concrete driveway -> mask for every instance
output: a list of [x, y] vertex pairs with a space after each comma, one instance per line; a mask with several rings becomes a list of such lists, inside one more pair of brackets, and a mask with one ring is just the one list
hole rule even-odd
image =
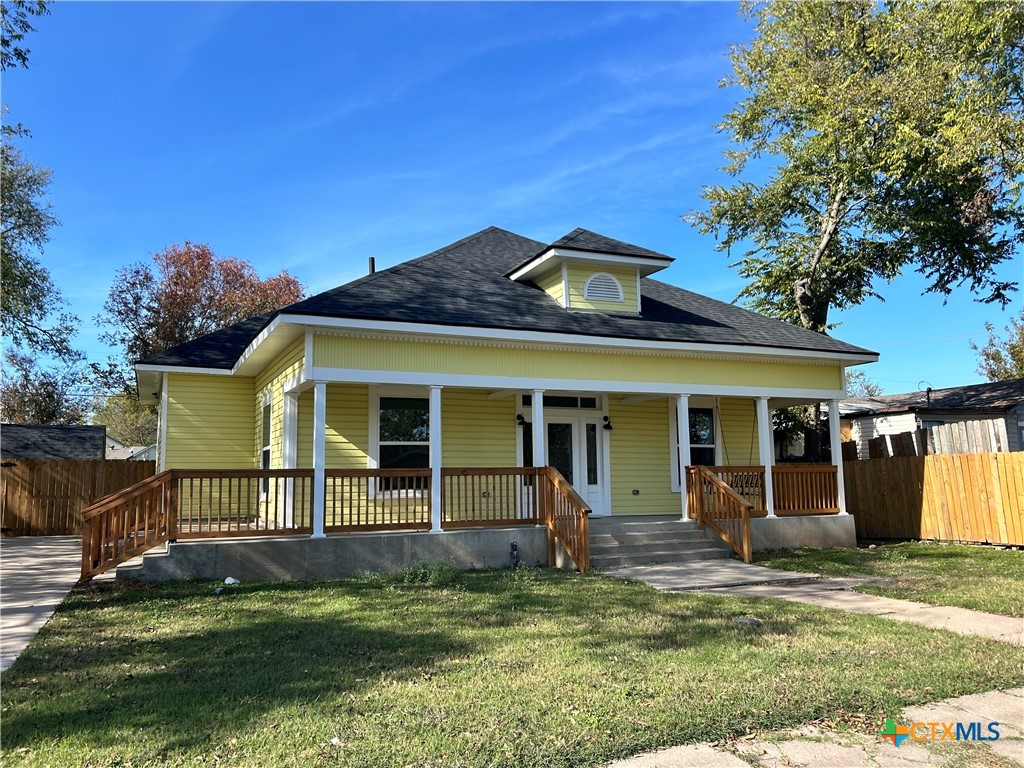
[[81, 566], [81, 538], [72, 536], [50, 536], [46, 537], [15, 537], [0, 540], [0, 670], [8, 669], [39, 630], [49, 619], [79, 577]]

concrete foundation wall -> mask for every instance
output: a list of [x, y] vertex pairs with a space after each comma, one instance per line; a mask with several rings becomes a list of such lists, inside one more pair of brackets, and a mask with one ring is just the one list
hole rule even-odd
[[856, 548], [856, 534], [853, 515], [822, 515], [820, 516], [800, 516], [769, 518], [755, 518], [751, 520], [751, 534], [754, 551], [773, 549], [793, 549], [801, 547], [827, 548], [832, 547]]
[[428, 532], [336, 535], [324, 539], [298, 538], [259, 538], [211, 541], [190, 541], [171, 544], [166, 554], [148, 554], [140, 567], [119, 569], [118, 578], [152, 581], [199, 578], [222, 580], [230, 576], [244, 581], [261, 580], [332, 579], [357, 576], [367, 573], [396, 573], [418, 563], [449, 563], [460, 569], [510, 567], [510, 544], [517, 543], [521, 564], [529, 566], [547, 565], [547, 532], [544, 528], [524, 527], [476, 529], [432, 534]]

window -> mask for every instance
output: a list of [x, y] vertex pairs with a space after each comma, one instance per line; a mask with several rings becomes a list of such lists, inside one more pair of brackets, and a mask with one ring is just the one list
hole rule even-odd
[[925, 429], [930, 429], [935, 427], [944, 425], [946, 423], [944, 420], [936, 419], [923, 419], [921, 422], [921, 427]]
[[[690, 460], [692, 465], [716, 466], [716, 431], [714, 415], [714, 408], [689, 408], [689, 418]], [[672, 456], [671, 460], [673, 489], [678, 491], [680, 486], [679, 479], [682, 473], [680, 472], [678, 448], [677, 421], [675, 406], [671, 410]]]
[[622, 286], [616, 278], [608, 273], [598, 272], [589, 276], [585, 282], [583, 292], [585, 300], [617, 302], [622, 302], [624, 298]]
[[[378, 467], [382, 469], [419, 469], [429, 467], [429, 402], [428, 398], [381, 397], [379, 401], [379, 444]], [[382, 489], [387, 490], [397, 489], [400, 484], [397, 478], [385, 478], [382, 482]]]
[[[548, 408], [594, 409], [601, 407], [597, 396], [583, 397], [551, 395], [543, 397], [543, 407]], [[532, 406], [532, 395], [522, 395], [522, 404], [524, 408], [528, 408]]]
[[[272, 406], [269, 394], [263, 397], [263, 404], [261, 412], [261, 416], [260, 465], [263, 470], [270, 469], [271, 461]], [[262, 492], [264, 496], [269, 492], [269, 478], [262, 479]]]

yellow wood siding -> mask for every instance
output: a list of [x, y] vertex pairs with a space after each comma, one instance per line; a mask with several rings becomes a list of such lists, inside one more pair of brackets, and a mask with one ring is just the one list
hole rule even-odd
[[[637, 314], [637, 275], [635, 269], [612, 268], [570, 263], [567, 267], [568, 289], [569, 294], [568, 305], [569, 309]], [[624, 301], [620, 302], [588, 300], [584, 298], [584, 287], [587, 279], [593, 274], [599, 272], [606, 273], [616, 278], [622, 287]]]
[[260, 466], [262, 408], [265, 393], [269, 392], [271, 400], [271, 468], [282, 468], [283, 430], [283, 394], [285, 381], [302, 370], [304, 363], [304, 340], [299, 340], [266, 366], [255, 381], [254, 391], [255, 399], [253, 446], [255, 466]]
[[745, 466], [760, 464], [754, 402], [752, 398], [720, 398], [718, 404], [719, 431], [722, 441], [721, 460], [724, 465]]
[[[670, 458], [671, 454], [668, 410], [664, 398], [625, 405], [620, 397], [612, 396], [609, 400], [609, 416], [614, 428], [610, 433], [611, 503], [613, 515], [681, 514], [681, 501], [678, 493], [672, 491]], [[633, 495], [633, 490], [640, 490], [638, 495]]]
[[838, 390], [842, 388], [842, 367], [837, 364], [804, 364], [787, 362], [705, 359], [683, 356], [642, 355], [614, 352], [605, 354], [597, 351], [527, 350], [508, 347], [319, 335], [314, 337], [314, 360], [316, 366], [332, 368], [560, 379], [575, 379], [585, 382], [610, 380], [678, 384], [682, 390], [688, 384], [721, 385], [753, 385], [776, 388], [808, 388]]
[[565, 307], [561, 265], [560, 264], [557, 268], [535, 280], [535, 284], [546, 292], [556, 301]]
[[248, 378], [171, 373], [167, 378], [168, 391], [165, 468], [171, 469], [221, 468], [250, 469], [256, 465], [253, 449], [253, 405], [254, 381]]
[[[325, 461], [328, 468], [363, 469], [368, 468], [369, 443], [368, 436], [369, 411], [368, 406], [369, 398], [367, 385], [328, 384], [326, 403]], [[297, 467], [312, 468], [312, 458], [314, 394], [312, 390], [308, 390], [299, 397]]]
[[516, 467], [516, 397], [489, 400], [487, 391], [453, 390], [447, 388], [442, 391], [442, 461], [444, 465], [455, 467]]

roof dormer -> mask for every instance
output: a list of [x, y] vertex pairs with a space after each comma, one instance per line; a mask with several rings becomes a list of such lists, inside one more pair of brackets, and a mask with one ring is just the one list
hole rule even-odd
[[666, 268], [673, 261], [671, 257], [582, 229], [576, 229], [510, 272], [507, 277], [518, 282], [532, 282], [547, 293], [564, 308], [574, 311], [632, 314], [640, 314], [640, 278]]

